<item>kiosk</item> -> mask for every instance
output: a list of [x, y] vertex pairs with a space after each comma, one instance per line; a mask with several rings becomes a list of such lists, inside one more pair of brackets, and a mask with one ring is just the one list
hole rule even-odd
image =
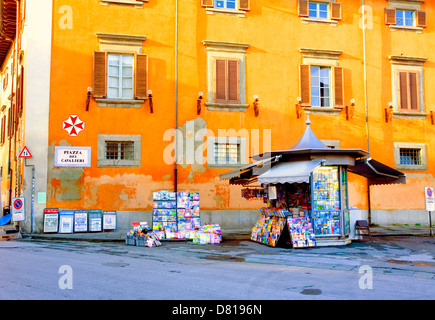
[[[406, 179], [403, 173], [371, 159], [368, 152], [360, 149], [333, 149], [326, 146], [315, 136], [310, 127], [311, 122], [307, 119], [306, 130], [298, 142], [290, 149], [260, 154], [252, 157], [256, 161], [248, 165], [226, 173], [220, 176], [221, 180], [228, 179], [233, 184], [251, 186], [255, 184], [263, 189], [262, 195], [266, 208], [261, 210], [258, 225], [263, 225], [267, 217], [273, 216], [286, 220], [286, 226], [280, 229], [289, 234], [294, 247], [297, 241], [305, 241], [304, 247], [330, 245], [345, 245], [351, 242], [350, 233], [355, 226], [351, 225], [348, 197], [348, 171], [368, 178], [369, 184], [405, 183]], [[264, 236], [277, 240], [271, 242], [275, 247], [278, 239], [276, 235], [278, 229], [269, 228]], [[252, 238], [258, 238], [258, 226], [253, 229]], [[300, 236], [296, 236], [295, 230], [303, 231]], [[260, 236], [260, 242], [264, 243], [265, 239]], [[292, 229], [294, 234], [292, 239]]]

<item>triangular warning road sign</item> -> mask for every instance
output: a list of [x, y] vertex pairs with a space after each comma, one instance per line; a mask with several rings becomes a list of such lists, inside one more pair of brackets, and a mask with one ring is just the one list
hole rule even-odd
[[25, 145], [21, 152], [19, 156], [19, 158], [32, 158], [32, 156], [27, 147]]

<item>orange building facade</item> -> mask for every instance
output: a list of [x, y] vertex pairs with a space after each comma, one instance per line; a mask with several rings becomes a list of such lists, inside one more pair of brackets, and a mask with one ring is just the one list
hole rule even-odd
[[[29, 1], [18, 1], [16, 37], [2, 63], [3, 82], [13, 63], [13, 83], [22, 83], [22, 110], [15, 115], [17, 141], [13, 152], [9, 152], [9, 142], [2, 143], [2, 203], [7, 206], [13, 197], [24, 196], [26, 205], [25, 231], [41, 232], [44, 207], [83, 210], [97, 209], [118, 211], [118, 227], [128, 229], [132, 221], [152, 221], [152, 192], [161, 190], [199, 192], [202, 222], [218, 223], [225, 228], [252, 228], [264, 202], [257, 200], [249, 201], [241, 197], [241, 188], [218, 178], [221, 174], [249, 163], [251, 156], [273, 150], [285, 150], [294, 145], [305, 131], [305, 119], [309, 115], [312, 130], [326, 145], [336, 148], [358, 148], [370, 152], [370, 156], [406, 174], [406, 184], [368, 186], [367, 179], [349, 174], [349, 205], [360, 209], [375, 224], [428, 224], [424, 200], [424, 186], [432, 186], [434, 172], [432, 143], [435, 133], [432, 105], [435, 101], [435, 93], [430, 88], [435, 75], [432, 65], [435, 57], [430, 45], [435, 36], [435, 6], [428, 1], [396, 0], [349, 1], [329, 0], [310, 1], [246, 0], [145, 1], [133, 0], [38, 0], [38, 8]], [[2, 116], [8, 121], [8, 110], [16, 110], [17, 86], [2, 94]], [[33, 156], [25, 160], [18, 155], [25, 145]], [[7, 173], [9, 158], [12, 165], [11, 174]]]

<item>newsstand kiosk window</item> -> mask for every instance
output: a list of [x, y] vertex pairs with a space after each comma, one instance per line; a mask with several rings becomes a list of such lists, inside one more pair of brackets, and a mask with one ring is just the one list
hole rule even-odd
[[312, 217], [314, 232], [316, 236], [342, 236], [342, 232], [343, 210], [347, 209], [347, 174], [344, 168], [336, 166], [323, 166], [313, 170], [312, 181]]

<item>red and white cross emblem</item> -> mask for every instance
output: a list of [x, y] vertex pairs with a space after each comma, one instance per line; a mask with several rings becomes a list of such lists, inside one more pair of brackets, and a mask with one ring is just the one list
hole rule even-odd
[[63, 122], [63, 129], [67, 131], [70, 137], [71, 136], [78, 136], [79, 132], [83, 130], [85, 126], [85, 122], [81, 120], [80, 119], [78, 115], [70, 115], [68, 119], [64, 121]]

